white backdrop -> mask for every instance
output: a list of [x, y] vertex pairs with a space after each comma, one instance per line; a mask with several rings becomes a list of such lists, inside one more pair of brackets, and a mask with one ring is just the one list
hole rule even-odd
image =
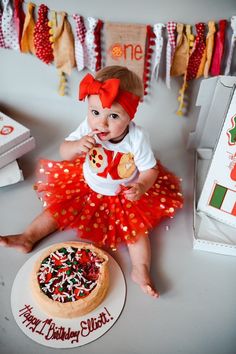
[[[57, 71], [53, 65], [46, 65], [34, 56], [11, 50], [0, 49], [0, 109], [28, 126], [37, 140], [37, 146], [50, 158], [52, 150], [58, 146], [61, 141], [84, 117], [86, 113], [86, 104], [77, 101], [77, 95], [78, 83], [86, 71], [79, 73], [75, 68], [69, 80], [69, 95], [64, 97], [58, 95], [57, 90], [59, 79]], [[65, 1], [45, 0], [44, 2], [50, 9], [63, 10], [69, 14], [78, 13], [84, 16], [93, 16], [105, 21], [153, 24], [159, 22], [165, 23], [170, 20], [193, 24], [200, 21], [207, 21], [212, 19], [217, 21], [222, 18], [230, 19], [236, 9], [234, 0], [211, 0], [189, 1], [185, 0], [164, 2], [159, 0], [147, 0], [142, 2], [121, 0], [115, 2], [107, 0], [91, 1], [77, 1], [69, 0]], [[198, 109], [195, 106], [195, 102], [200, 80], [191, 83], [187, 93], [189, 97], [188, 102], [189, 111], [186, 117], [178, 117], [175, 113], [178, 107], [177, 96], [182, 83], [182, 79], [172, 79], [171, 90], [167, 89], [165, 83], [165, 53], [163, 53], [159, 82], [152, 81], [150, 87], [150, 93], [140, 107], [135, 120], [148, 129], [154, 150], [165, 156], [174, 153], [177, 147], [185, 148], [188, 131], [193, 129], [196, 123]], [[235, 60], [231, 70], [236, 74]], [[69, 21], [73, 24], [73, 19], [69, 16]], [[35, 5], [43, 2], [36, 0]], [[33, 153], [37, 154], [37, 150]]]

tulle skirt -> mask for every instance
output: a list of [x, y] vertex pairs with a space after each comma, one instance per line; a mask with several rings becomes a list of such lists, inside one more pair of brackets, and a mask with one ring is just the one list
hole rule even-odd
[[39, 166], [38, 171], [39, 177], [35, 187], [39, 197], [43, 202], [44, 208], [49, 211], [57, 223], [60, 230], [71, 228], [77, 230], [80, 238], [88, 239], [100, 246], [107, 246], [115, 249], [121, 243], [135, 243], [139, 237], [147, 235], [149, 230], [153, 228], [165, 217], [173, 217], [177, 209], [182, 207], [183, 201], [179, 179], [158, 162], [158, 166], [159, 174], [153, 186], [137, 201], [131, 201], [127, 200], [122, 192], [115, 196], [108, 196], [97, 193], [88, 186], [83, 176], [83, 168], [84, 158], [78, 158], [73, 161], [61, 161], [41, 160]]

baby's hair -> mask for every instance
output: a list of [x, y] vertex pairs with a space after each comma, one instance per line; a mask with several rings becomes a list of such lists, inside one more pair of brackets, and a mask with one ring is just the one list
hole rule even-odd
[[121, 90], [130, 92], [141, 98], [143, 97], [143, 85], [141, 80], [137, 74], [130, 70], [126, 67], [122, 66], [107, 66], [97, 72], [95, 76], [95, 79], [102, 82], [106, 81], [107, 79], [116, 78], [120, 79], [120, 88]]

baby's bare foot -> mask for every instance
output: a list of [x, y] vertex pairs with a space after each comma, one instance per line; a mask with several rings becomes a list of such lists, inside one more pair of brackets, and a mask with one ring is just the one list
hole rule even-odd
[[17, 235], [5, 236], [0, 236], [0, 246], [14, 248], [20, 251], [20, 252], [27, 253], [31, 251], [33, 246], [33, 242], [21, 234]]
[[131, 274], [133, 281], [137, 283], [145, 293], [149, 295], [157, 298], [160, 295], [158, 291], [157, 291], [152, 283], [151, 279], [147, 266], [143, 264], [139, 265], [134, 265]]

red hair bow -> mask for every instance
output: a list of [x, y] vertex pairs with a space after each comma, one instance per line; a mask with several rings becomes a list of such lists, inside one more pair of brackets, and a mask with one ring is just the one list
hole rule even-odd
[[87, 74], [83, 79], [80, 84], [79, 95], [79, 100], [83, 100], [89, 95], [99, 95], [99, 97], [102, 103], [103, 108], [110, 108], [112, 104], [116, 98], [119, 92], [120, 80], [116, 78], [109, 79], [103, 82], [101, 82], [97, 80], [95, 80], [91, 74]]
[[103, 108], [111, 108], [112, 103], [115, 101], [119, 103], [129, 115], [130, 119], [133, 119], [137, 109], [140, 99], [140, 97], [130, 92], [121, 90], [119, 88], [120, 84], [120, 80], [116, 78], [112, 78], [105, 81], [101, 82], [95, 79], [91, 74], [87, 74], [81, 82], [79, 90], [79, 100], [84, 100], [87, 96], [92, 95], [99, 95]]

